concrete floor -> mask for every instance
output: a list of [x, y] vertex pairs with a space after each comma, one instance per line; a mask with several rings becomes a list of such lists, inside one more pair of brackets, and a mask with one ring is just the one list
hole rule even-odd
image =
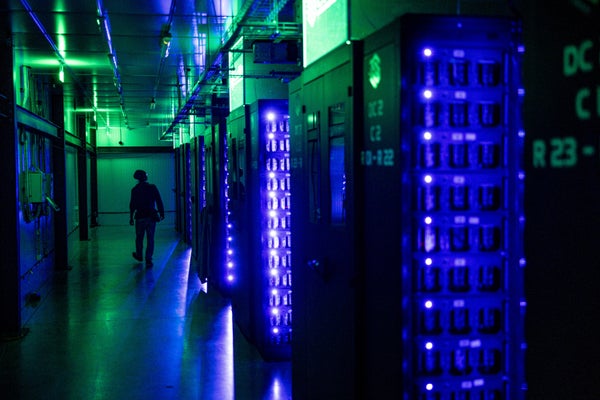
[[246, 341], [233, 322], [230, 302], [216, 291], [201, 285], [195, 273], [189, 266], [191, 251], [186, 244], [180, 243], [172, 225], [159, 224], [157, 229], [154, 268], [148, 269], [133, 259], [134, 233], [131, 226], [101, 226], [92, 229], [90, 241], [73, 243], [69, 249], [71, 271], [57, 273], [45, 289], [33, 317], [24, 326], [30, 331], [23, 339], [0, 342], [0, 398], [5, 399], [155, 399], [276, 400], [291, 399], [291, 366], [289, 362], [268, 363], [262, 360], [255, 348]]

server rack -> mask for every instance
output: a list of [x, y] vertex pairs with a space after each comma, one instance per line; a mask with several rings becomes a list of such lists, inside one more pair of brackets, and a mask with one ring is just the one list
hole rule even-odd
[[192, 213], [191, 190], [191, 182], [190, 178], [191, 172], [190, 149], [190, 143], [185, 143], [175, 149], [176, 177], [177, 208], [176, 217], [176, 229], [180, 234], [182, 240], [186, 243], [191, 243], [192, 227]]
[[[400, 223], [402, 286], [402, 312], [404, 345], [403, 394], [409, 399], [524, 399], [523, 340], [523, 212], [522, 117], [520, 112], [523, 92], [520, 80], [520, 28], [513, 19], [425, 16], [405, 16], [400, 23], [401, 103], [400, 142], [402, 171], [399, 177], [403, 210]], [[376, 97], [377, 55], [385, 49], [372, 48], [366, 55], [365, 110], [368, 114], [368, 127], [372, 129], [381, 120], [379, 104]], [[383, 158], [367, 149], [364, 153], [366, 166], [386, 166], [386, 148], [382, 148]], [[387, 156], [396, 158], [390, 149]]]
[[208, 277], [208, 270], [207, 263], [208, 259], [206, 250], [203, 246], [203, 242], [207, 239], [206, 232], [207, 224], [205, 220], [206, 214], [206, 174], [205, 159], [204, 136], [196, 136], [192, 138], [190, 150], [191, 154], [191, 195], [192, 211], [191, 258], [196, 272], [198, 276], [203, 283], [207, 281]]
[[200, 219], [202, 240], [200, 244], [203, 252], [203, 273], [210, 286], [214, 288], [224, 295], [229, 295], [229, 286], [227, 278], [226, 266], [224, 264], [224, 254], [227, 240], [226, 235], [227, 207], [226, 194], [222, 188], [226, 179], [226, 149], [225, 122], [223, 118], [216, 124], [211, 126], [203, 135], [204, 141], [205, 195], [205, 206], [201, 211]]
[[355, 234], [362, 230], [356, 225], [355, 190], [356, 184], [355, 129], [361, 126], [360, 102], [362, 87], [360, 83], [361, 44], [355, 42], [349, 45], [343, 45], [305, 69], [300, 77], [290, 83], [292, 185], [293, 197], [292, 233], [294, 237], [293, 269], [294, 277], [294, 337], [292, 356], [293, 398], [319, 399], [336, 398], [350, 399], [359, 398], [363, 382], [361, 369], [365, 366], [356, 351], [359, 341], [357, 337], [358, 314], [362, 307], [359, 294], [363, 282], [359, 274], [359, 262], [360, 245], [355, 240]]
[[185, 157], [183, 166], [185, 178], [183, 184], [184, 184], [183, 191], [185, 209], [184, 212], [184, 221], [182, 238], [185, 243], [190, 244], [192, 239], [193, 219], [192, 221], [193, 213], [192, 181], [191, 160], [191, 146], [189, 142], [183, 145]]
[[175, 200], [176, 204], [175, 211], [175, 230], [180, 233], [184, 232], [183, 231], [183, 218], [182, 216], [185, 208], [182, 202], [182, 197], [180, 195], [182, 188], [182, 148], [178, 147], [174, 149], [175, 165], [175, 194], [176, 198]]
[[[253, 336], [253, 315], [254, 291], [252, 291], [252, 255], [249, 239], [253, 221], [250, 213], [252, 209], [245, 187], [255, 187], [251, 180], [254, 176], [248, 175], [248, 160], [249, 148], [251, 140], [249, 132], [249, 106], [245, 105], [230, 112], [227, 118], [227, 136], [229, 171], [226, 190], [229, 203], [229, 222], [227, 226], [226, 263], [231, 279], [229, 283], [232, 287], [232, 301], [235, 319], [243, 334], [249, 338]], [[249, 195], [252, 199], [254, 190]]]
[[526, 1], [523, 12], [527, 27], [524, 32], [526, 50], [525, 55], [526, 97], [524, 114], [526, 138], [525, 147], [526, 178], [525, 201], [526, 229], [525, 236], [527, 309], [525, 328], [528, 345], [526, 355], [528, 398], [550, 400], [600, 398], [598, 379], [600, 375], [600, 326], [596, 317], [600, 312], [598, 253], [600, 190], [598, 175], [600, 168], [599, 146], [600, 118], [599, 43], [594, 39], [600, 37], [600, 4], [596, 3], [584, 12], [578, 3], [549, 7], [545, 0]]
[[[523, 194], [520, 62], [520, 30], [517, 22], [505, 18], [407, 15], [362, 41], [338, 50], [307, 68], [299, 79], [290, 83], [292, 158], [295, 301], [293, 360], [294, 397], [308, 398], [403, 398], [407, 400], [524, 399], [523, 346]], [[347, 228], [358, 237], [340, 235], [345, 226], [333, 227], [332, 156], [335, 114], [329, 106], [342, 88], [346, 93], [346, 116]]]
[[236, 272], [232, 283], [232, 302], [234, 318], [241, 330], [267, 360], [284, 360], [290, 358], [291, 344], [292, 300], [291, 235], [290, 225], [291, 209], [288, 100], [269, 100], [265, 99], [233, 111], [228, 118], [230, 166], [228, 184], [231, 208], [229, 230], [231, 257], [228, 267]]

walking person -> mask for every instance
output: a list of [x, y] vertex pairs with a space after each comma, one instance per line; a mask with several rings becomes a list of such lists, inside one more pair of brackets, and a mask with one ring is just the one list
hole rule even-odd
[[136, 249], [132, 254], [135, 259], [140, 262], [144, 261], [143, 254], [144, 235], [146, 237], [146, 242], [145, 259], [146, 267], [151, 268], [153, 265], [154, 238], [156, 222], [164, 219], [164, 206], [158, 189], [155, 184], [148, 183], [148, 174], [143, 170], [136, 170], [133, 176], [139, 182], [131, 189], [130, 208], [130, 225], [134, 225], [135, 219], [135, 233], [136, 231], [135, 245]]

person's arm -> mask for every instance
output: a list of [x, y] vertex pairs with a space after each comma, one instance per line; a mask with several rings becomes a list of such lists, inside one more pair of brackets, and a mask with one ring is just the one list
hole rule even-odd
[[129, 207], [130, 213], [130, 219], [129, 221], [130, 225], [134, 225], [134, 214], [135, 210], [134, 201], [133, 189], [131, 192]]
[[160, 215], [161, 219], [164, 219], [164, 205], [161, 198], [160, 193], [158, 190], [158, 189], [155, 185], [155, 200], [157, 207], [157, 209]]

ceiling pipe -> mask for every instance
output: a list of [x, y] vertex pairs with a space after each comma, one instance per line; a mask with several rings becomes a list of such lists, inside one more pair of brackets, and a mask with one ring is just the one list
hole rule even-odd
[[113, 71], [114, 83], [120, 98], [120, 106], [123, 117], [125, 117], [126, 125], [129, 128], [127, 115], [125, 107], [125, 102], [121, 78], [118, 65], [116, 50], [113, 45], [112, 38], [111, 28], [108, 14], [103, 5], [102, 0], [97, 0], [97, 20], [108, 47], [108, 53], [107, 55]]
[[221, 70], [222, 54], [228, 51], [237, 39], [241, 32], [244, 22], [251, 16], [251, 9], [256, 6], [254, 1], [247, 0], [242, 6], [239, 13], [240, 17], [233, 21], [231, 28], [233, 28], [224, 44], [215, 52], [214, 57], [209, 67], [205, 68], [192, 90], [185, 103], [180, 109], [168, 128], [160, 135], [160, 140], [165, 140], [173, 133], [177, 125], [184, 121], [188, 116], [196, 101], [201, 95], [209, 93], [214, 85], [208, 82]]
[[156, 77], [155, 82], [153, 89], [153, 93], [150, 104], [150, 110], [154, 111], [156, 107], [156, 101], [158, 89], [160, 81], [160, 77], [164, 68], [168, 55], [168, 51], [172, 37], [170, 32], [175, 11], [176, 7], [176, 0], [172, 0], [171, 2], [169, 14], [167, 23], [163, 27], [161, 31], [160, 43], [161, 49], [161, 56]]
[[22, 4], [34, 22], [48, 42], [55, 53], [55, 54], [59, 59], [60, 64], [66, 65], [66, 62], [60, 51], [52, 39], [39, 19], [27, 1], [28, 0], [21, 0]]
[[[21, 0], [21, 2], [26, 11], [47, 41], [52, 49], [56, 57], [58, 58], [59, 66], [62, 67], [63, 71], [67, 71], [75, 83], [81, 90], [88, 99], [92, 98], [84, 85], [78, 80], [76, 75], [66, 61], [61, 52], [35, 13], [27, 1], [28, 0]], [[96, 106], [90, 100], [91, 108], [94, 113], [104, 119], [97, 111]]]
[[[228, 52], [237, 40], [247, 20], [252, 16], [252, 12], [257, 8], [260, 2], [246, 0], [239, 12], [240, 16], [233, 21], [224, 44], [216, 51], [210, 67], [205, 68], [192, 90], [184, 105], [180, 109], [168, 128], [161, 134], [160, 140], [166, 140], [170, 134], [172, 135], [177, 125], [184, 121], [197, 100], [201, 95], [210, 93], [215, 84], [209, 82], [215, 75], [221, 71], [222, 54]], [[272, 21], [276, 16], [287, 4], [289, 0], [274, 1], [273, 8], [267, 18]]]

